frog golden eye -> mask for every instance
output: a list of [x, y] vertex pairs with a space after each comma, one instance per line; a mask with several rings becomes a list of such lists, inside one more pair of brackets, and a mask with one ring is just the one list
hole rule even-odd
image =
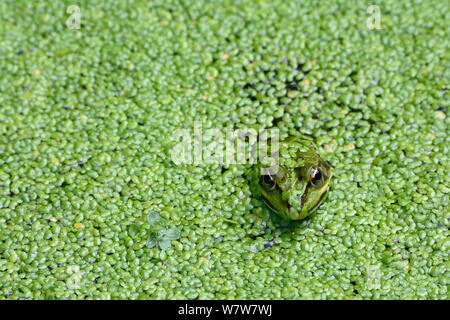
[[319, 169], [313, 168], [311, 172], [311, 180], [316, 182], [321, 180], [322, 176], [321, 171]]
[[275, 185], [275, 181], [271, 175], [264, 175], [263, 178], [264, 183], [267, 185], [271, 188], [273, 188]]
[[323, 184], [322, 179], [322, 174], [319, 168], [312, 168], [310, 175], [310, 181], [312, 186], [316, 188], [320, 188], [322, 185]]

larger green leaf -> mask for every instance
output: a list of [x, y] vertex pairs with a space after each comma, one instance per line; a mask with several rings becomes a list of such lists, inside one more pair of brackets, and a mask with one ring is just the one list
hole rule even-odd
[[171, 245], [171, 240], [170, 240], [166, 238], [159, 240], [158, 242], [158, 246], [159, 244], [160, 249], [164, 250], [168, 249]]
[[150, 226], [153, 227], [157, 226], [162, 220], [162, 219], [158, 212], [154, 211], [149, 211], [147, 214], [146, 219]]
[[169, 228], [171, 229], [162, 230], [161, 233], [161, 238], [167, 239], [170, 240], [176, 240], [180, 238], [181, 234], [180, 230], [179, 230], [175, 228]]
[[138, 225], [134, 224], [131, 224], [128, 228], [128, 233], [130, 237], [134, 237], [135, 236], [139, 233], [140, 229]]

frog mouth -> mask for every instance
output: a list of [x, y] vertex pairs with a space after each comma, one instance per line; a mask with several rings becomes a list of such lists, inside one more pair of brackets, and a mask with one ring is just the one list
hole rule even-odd
[[[275, 209], [267, 198], [263, 195], [261, 197], [263, 201], [266, 205], [270, 209], [274, 212], [276, 213], [280, 211], [276, 209]], [[288, 214], [289, 213], [291, 206], [289, 203], [289, 202], [286, 201], [285, 204], [286, 204], [287, 212], [284, 213]], [[303, 207], [303, 204], [300, 206]]]
[[273, 207], [268, 199], [264, 196], [262, 196], [262, 199], [263, 201], [266, 205], [270, 209], [275, 212], [277, 212], [277, 210], [273, 208]]
[[324, 197], [327, 193], [329, 188], [327, 188], [327, 190], [321, 194], [320, 198], [319, 199], [316, 203], [310, 210], [311, 212], [317, 209], [317, 208], [321, 203]]

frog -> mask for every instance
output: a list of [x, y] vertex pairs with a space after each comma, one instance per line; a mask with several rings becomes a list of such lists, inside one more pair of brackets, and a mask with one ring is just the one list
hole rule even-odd
[[254, 195], [259, 199], [263, 201], [268, 208], [286, 221], [302, 220], [311, 215], [320, 205], [326, 196], [328, 192], [333, 173], [333, 166], [319, 154], [317, 146], [311, 137], [301, 135], [299, 136], [289, 136], [280, 142], [278, 149], [278, 164], [276, 170], [262, 170], [264, 164], [260, 163], [254, 164], [250, 170], [250, 187]]

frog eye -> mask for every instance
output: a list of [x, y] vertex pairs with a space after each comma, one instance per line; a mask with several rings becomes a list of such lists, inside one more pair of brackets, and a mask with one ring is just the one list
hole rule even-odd
[[322, 174], [319, 168], [312, 168], [311, 170], [310, 177], [310, 181], [312, 186], [316, 188], [320, 188], [321, 187], [323, 183], [322, 178]]
[[275, 181], [271, 175], [264, 175], [263, 178], [263, 182], [271, 188], [273, 188], [275, 185]]

